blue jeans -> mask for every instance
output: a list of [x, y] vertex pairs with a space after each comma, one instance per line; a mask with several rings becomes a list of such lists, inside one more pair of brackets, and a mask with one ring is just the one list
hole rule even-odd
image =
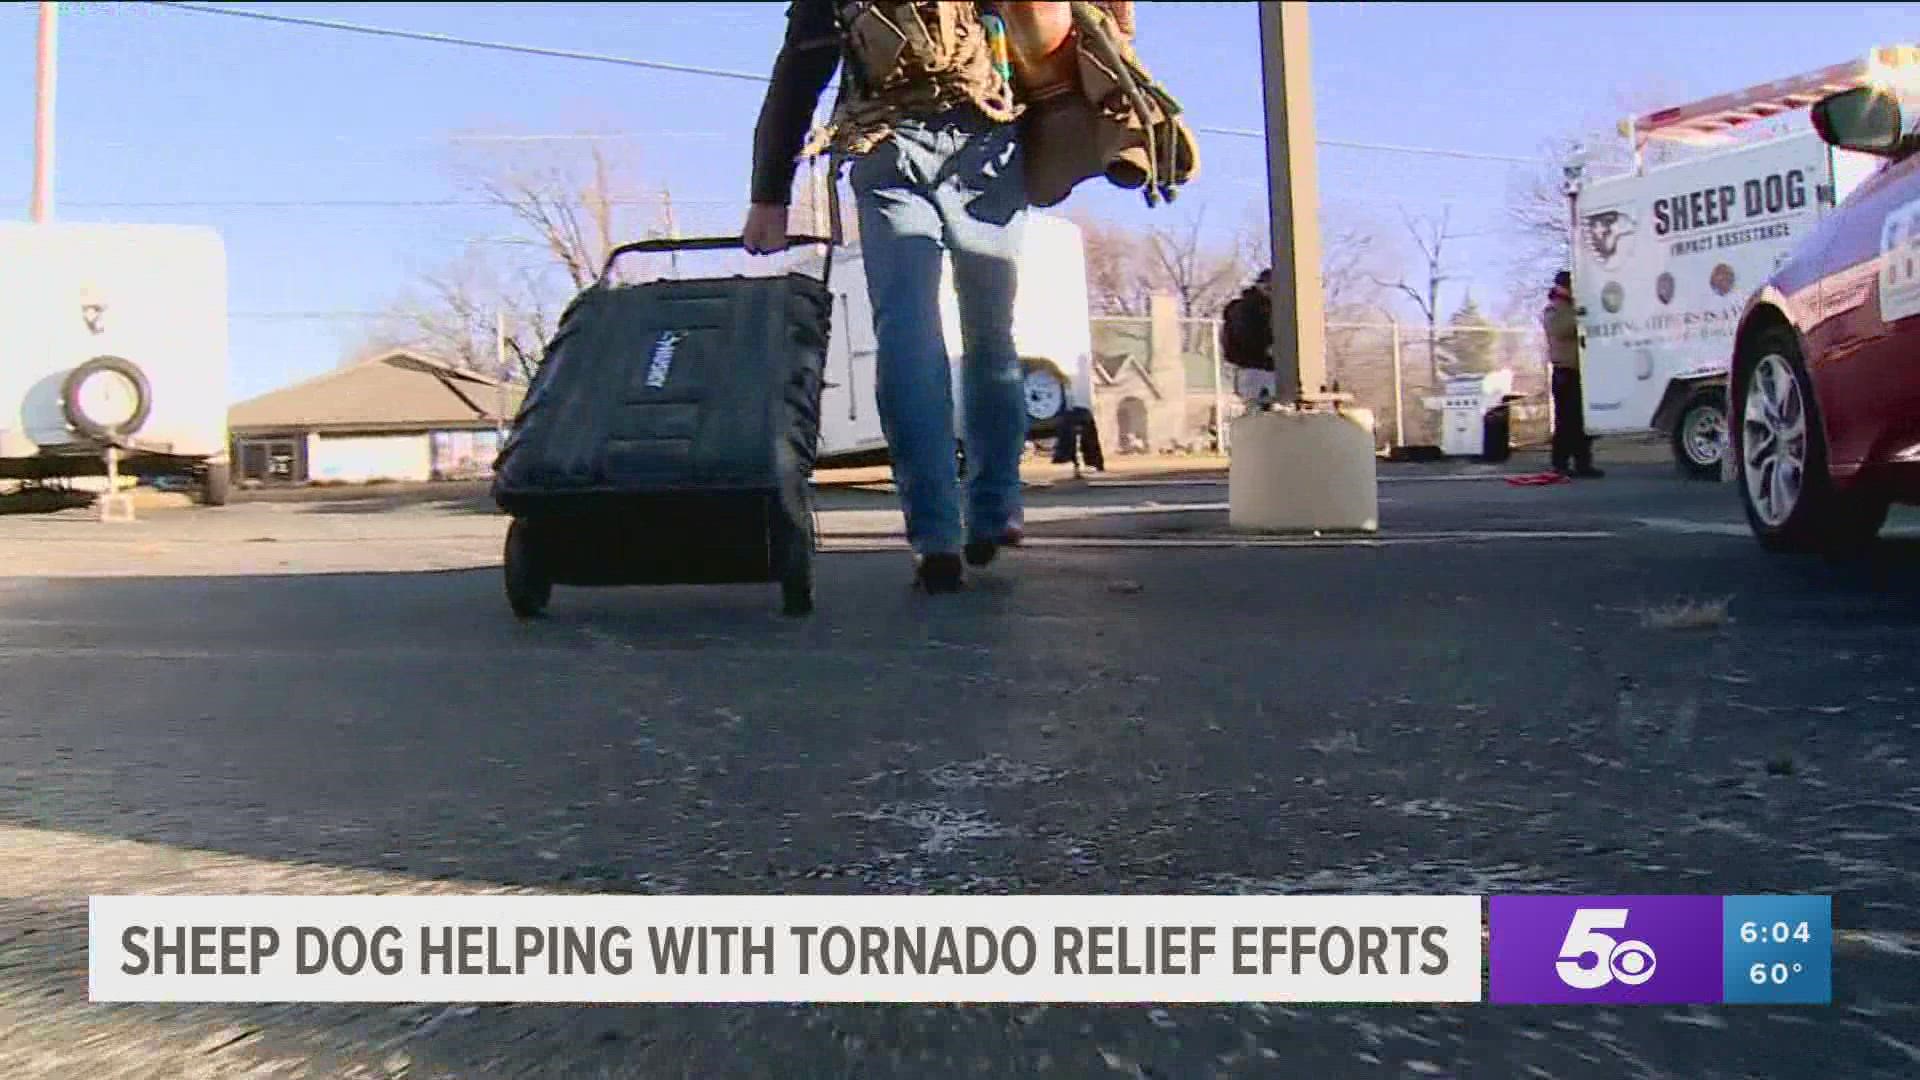
[[[993, 540], [1021, 522], [1020, 460], [1028, 427], [1020, 362], [1011, 331], [1027, 199], [1015, 126], [996, 124], [968, 108], [931, 120], [901, 122], [890, 139], [854, 163], [849, 178], [856, 197], [866, 279], [875, 326], [877, 406], [906, 520], [908, 540], [917, 554], [958, 552], [965, 539]], [[967, 472], [964, 524], [956, 449], [952, 365], [943, 328], [940, 297], [945, 255], [950, 255], [963, 345], [961, 379]]]

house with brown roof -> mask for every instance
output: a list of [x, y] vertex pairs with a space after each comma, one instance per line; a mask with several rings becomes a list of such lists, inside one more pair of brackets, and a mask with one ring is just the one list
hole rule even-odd
[[347, 482], [449, 479], [488, 476], [503, 433], [522, 400], [523, 388], [407, 350], [384, 350], [332, 371], [232, 405], [229, 416], [235, 479], [268, 483]]

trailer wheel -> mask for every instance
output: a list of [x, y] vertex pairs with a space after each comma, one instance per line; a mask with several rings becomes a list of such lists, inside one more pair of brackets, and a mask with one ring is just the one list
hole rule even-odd
[[230, 496], [231, 480], [231, 464], [227, 462], [210, 462], [204, 468], [201, 487], [201, 500], [204, 506], [219, 507], [227, 505]]
[[552, 581], [543, 562], [535, 540], [533, 527], [520, 518], [510, 524], [505, 543], [504, 560], [505, 586], [511, 609], [516, 616], [525, 619], [538, 617], [545, 612], [551, 599]]
[[1671, 444], [1675, 461], [1682, 474], [1692, 479], [1715, 480], [1719, 478], [1727, 441], [1726, 395], [1722, 387], [1712, 386], [1697, 389], [1688, 397], [1673, 426]]

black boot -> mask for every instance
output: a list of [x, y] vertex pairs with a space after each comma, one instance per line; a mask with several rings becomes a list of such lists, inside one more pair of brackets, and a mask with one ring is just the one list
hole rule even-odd
[[970, 541], [964, 546], [965, 562], [976, 567], [984, 567], [993, 561], [1000, 547], [1018, 547], [1023, 539], [1023, 531], [1017, 527], [1007, 529], [996, 541], [983, 539]]
[[915, 586], [929, 594], [944, 594], [958, 592], [963, 584], [963, 571], [960, 557], [952, 553], [934, 553], [918, 557], [916, 566]]

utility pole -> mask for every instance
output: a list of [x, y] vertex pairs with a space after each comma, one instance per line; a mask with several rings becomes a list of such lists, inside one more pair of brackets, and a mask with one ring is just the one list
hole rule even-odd
[[807, 186], [808, 230], [816, 234], [820, 233], [821, 212], [819, 198], [819, 170], [817, 157], [809, 157], [806, 162], [807, 170]]
[[[678, 235], [671, 198], [670, 189], [663, 185], [662, 195], [664, 223], [668, 239], [677, 239]], [[674, 277], [678, 278], [678, 252], [669, 252], [670, 269]]]
[[1393, 388], [1394, 404], [1394, 446], [1405, 446], [1404, 433], [1402, 346], [1399, 323], [1389, 315], [1389, 324], [1391, 328], [1391, 359], [1394, 384]]
[[[1563, 165], [1563, 191], [1568, 203], [1568, 222], [1567, 257], [1564, 269], [1573, 273], [1581, 243], [1579, 219], [1579, 195], [1582, 189], [1589, 154], [1583, 144], [1576, 143]], [[1550, 403], [1553, 395], [1552, 383], [1553, 369], [1549, 349], [1542, 349], [1542, 356]], [[1549, 407], [1549, 435], [1557, 433], [1557, 411]], [[1641, 168], [1640, 145], [1637, 137], [1634, 141], [1635, 169], [1638, 174]], [[1584, 346], [1583, 334], [1576, 342], [1576, 350]]]
[[1441, 280], [1437, 253], [1429, 268], [1427, 314], [1428, 333], [1427, 338], [1427, 351], [1430, 368], [1430, 376], [1436, 389], [1440, 384], [1437, 344], [1437, 304], [1438, 290]]
[[57, 3], [53, 0], [40, 0], [38, 25], [34, 159], [34, 175], [30, 217], [35, 224], [47, 223], [52, 217], [55, 143], [54, 119], [57, 51]]
[[1229, 441], [1227, 433], [1229, 425], [1225, 412], [1225, 400], [1221, 369], [1223, 365], [1223, 358], [1218, 354], [1222, 328], [1219, 320], [1208, 320], [1207, 324], [1213, 345], [1212, 368], [1214, 451], [1221, 454], [1227, 453]]
[[497, 386], [496, 428], [499, 435], [504, 439], [508, 422], [506, 414], [508, 397], [507, 390], [509, 371], [507, 360], [505, 317], [504, 311], [496, 310], [495, 331]]
[[1308, 5], [1302, 0], [1265, 0], [1258, 5], [1262, 60], [1272, 256], [1272, 306], [1276, 409], [1252, 412], [1236, 419], [1231, 441], [1228, 493], [1230, 527], [1268, 532], [1373, 531], [1378, 530], [1375, 447], [1370, 412], [1349, 407], [1350, 397], [1327, 393], [1324, 293], [1308, 32]]
[[1325, 391], [1325, 336], [1317, 169], [1309, 53], [1307, 3], [1290, 1], [1260, 3], [1259, 13], [1264, 81], [1271, 229], [1275, 394], [1279, 402], [1302, 402]]

